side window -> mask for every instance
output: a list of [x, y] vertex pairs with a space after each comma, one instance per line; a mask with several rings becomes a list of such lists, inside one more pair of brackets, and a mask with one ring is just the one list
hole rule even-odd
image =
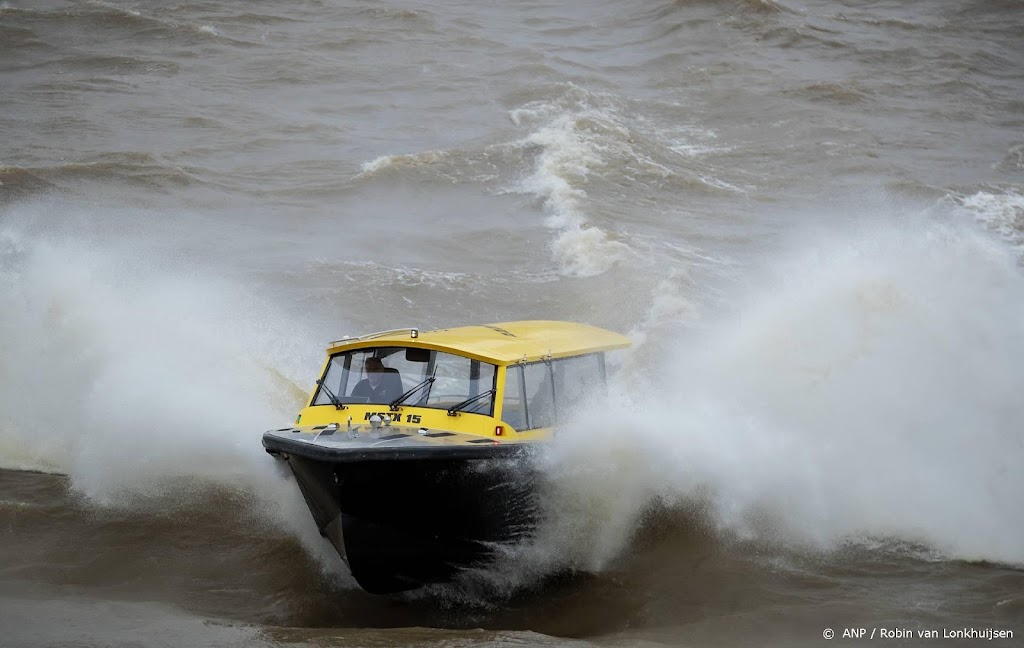
[[559, 421], [565, 421], [588, 398], [593, 396], [604, 384], [603, 356], [598, 354], [554, 360], [548, 363], [542, 362], [507, 367], [502, 418], [517, 430], [541, 428], [553, 426]]
[[551, 367], [548, 363], [539, 362], [523, 365], [526, 392], [528, 423], [528, 428], [531, 429], [554, 426], [556, 418]]
[[594, 354], [555, 360], [552, 365], [555, 381], [555, 391], [557, 407], [560, 420], [566, 420], [588, 397], [592, 397], [604, 383], [601, 355]]
[[514, 365], [507, 367], [506, 372], [504, 395], [502, 403], [502, 419], [516, 430], [527, 430], [526, 404], [523, 395], [523, 371], [521, 366]]

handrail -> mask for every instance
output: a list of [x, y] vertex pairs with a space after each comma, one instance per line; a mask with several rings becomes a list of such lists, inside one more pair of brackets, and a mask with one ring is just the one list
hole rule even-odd
[[356, 337], [352, 337], [346, 336], [341, 339], [329, 342], [329, 347], [337, 346], [346, 343], [369, 340], [372, 339], [400, 333], [409, 333], [411, 338], [416, 339], [419, 335], [419, 330], [416, 326], [382, 331], [371, 333]]

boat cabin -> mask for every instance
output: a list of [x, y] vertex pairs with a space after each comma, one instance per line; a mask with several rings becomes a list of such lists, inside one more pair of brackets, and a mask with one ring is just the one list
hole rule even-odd
[[582, 400], [604, 386], [606, 377], [605, 352], [630, 345], [627, 337], [585, 324], [549, 321], [521, 321], [421, 332], [417, 329], [402, 329], [335, 341], [327, 350], [327, 359], [307, 406], [300, 413], [295, 425], [310, 426], [337, 424], [341, 428], [357, 426], [414, 427], [424, 435], [473, 434], [510, 441], [544, 438], [552, 427], [564, 421]]

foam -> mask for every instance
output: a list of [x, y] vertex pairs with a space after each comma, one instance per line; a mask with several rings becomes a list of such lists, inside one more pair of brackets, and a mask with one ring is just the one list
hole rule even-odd
[[998, 193], [981, 191], [969, 195], [957, 194], [950, 195], [950, 199], [972, 218], [987, 228], [997, 233], [1005, 240], [1020, 250], [1024, 249], [1024, 196], [1013, 189]]
[[[649, 325], [647, 347], [661, 345], [663, 363], [625, 363], [610, 391], [616, 398], [596, 415], [582, 418], [561, 433], [542, 464], [555, 489], [538, 550], [545, 560], [599, 571], [625, 548], [645, 512], [658, 502], [676, 506], [706, 501], [714, 523], [722, 533], [825, 551], [850, 543], [888, 537], [925, 545], [946, 557], [1024, 564], [1024, 514], [1017, 500], [1024, 487], [1019, 421], [1024, 419], [1024, 282], [1012, 251], [975, 229], [895, 216], [891, 221], [812, 237], [754, 270], [747, 290], [737, 285], [727, 297], [728, 308], [704, 316], [700, 325], [662, 331]], [[661, 317], [674, 318], [681, 311], [667, 307]]]
[[424, 165], [435, 164], [444, 160], [450, 155], [444, 151], [425, 151], [420, 153], [410, 154], [383, 155], [361, 165], [361, 171], [357, 177], [370, 177], [385, 169], [397, 167], [412, 167]]

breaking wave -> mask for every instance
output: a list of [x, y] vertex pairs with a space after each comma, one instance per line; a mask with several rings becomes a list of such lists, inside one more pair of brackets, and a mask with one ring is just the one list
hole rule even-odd
[[[623, 116], [634, 109], [616, 96], [589, 91], [569, 82], [545, 89], [545, 98], [528, 101], [508, 113], [515, 128], [528, 134], [512, 141], [447, 150], [430, 150], [417, 153], [382, 155], [362, 164], [354, 180], [367, 180], [400, 174], [407, 178], [426, 176], [455, 183], [474, 182], [497, 187], [497, 192], [535, 196], [546, 227], [554, 233], [547, 247], [560, 275], [572, 277], [591, 277], [604, 274], [620, 263], [640, 261], [652, 252], [651, 244], [624, 231], [617, 212], [618, 200], [641, 187], [671, 187], [683, 191], [742, 194], [745, 190], [721, 178], [714, 167], [700, 160], [704, 155], [725, 150], [714, 142], [715, 134], [683, 121], [661, 128], [641, 115]], [[658, 241], [654, 253], [675, 256]]]
[[[708, 143], [715, 135], [682, 123], [668, 130], [651, 130], [642, 116], [627, 120], [623, 115], [623, 101], [613, 96], [589, 91], [569, 83], [553, 97], [530, 102], [510, 112], [510, 118], [517, 127], [529, 127], [533, 132], [512, 145], [533, 153], [533, 170], [509, 190], [539, 197], [547, 217], [547, 225], [558, 233], [551, 245], [552, 254], [564, 275], [586, 277], [602, 274], [617, 264], [637, 257], [640, 253], [624, 235], [607, 232], [595, 218], [605, 209], [599, 207], [609, 190], [629, 185], [675, 184], [688, 190], [739, 191], [735, 187], [714, 177], [711, 171], [693, 159], [716, 149]], [[597, 197], [590, 197], [586, 188], [592, 183], [603, 193]], [[614, 214], [601, 214], [603, 221], [615, 224]]]

